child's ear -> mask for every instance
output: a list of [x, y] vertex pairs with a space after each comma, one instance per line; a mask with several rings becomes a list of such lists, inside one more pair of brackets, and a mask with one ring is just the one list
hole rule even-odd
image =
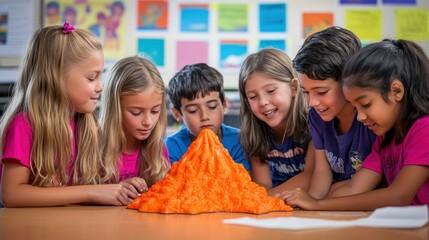
[[391, 90], [390, 88], [394, 101], [398, 102], [402, 100], [404, 95], [404, 87], [401, 81], [397, 79], [394, 79], [391, 84]]
[[173, 116], [178, 122], [182, 122], [183, 121], [181, 113], [176, 109], [173, 107], [171, 108], [171, 112]]
[[290, 87], [292, 92], [292, 96], [295, 96], [297, 94], [299, 86], [299, 82], [297, 78], [293, 78], [290, 83]]
[[224, 97], [223, 108], [224, 114], [226, 114], [228, 112], [229, 108], [229, 102], [227, 97], [226, 96]]

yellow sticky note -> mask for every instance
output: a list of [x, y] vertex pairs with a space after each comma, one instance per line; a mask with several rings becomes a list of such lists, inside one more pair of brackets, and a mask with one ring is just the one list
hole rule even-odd
[[382, 36], [382, 14], [381, 10], [347, 10], [345, 14], [346, 19], [345, 20], [345, 27], [354, 33], [358, 36], [360, 40], [367, 41], [377, 41], [381, 40]]

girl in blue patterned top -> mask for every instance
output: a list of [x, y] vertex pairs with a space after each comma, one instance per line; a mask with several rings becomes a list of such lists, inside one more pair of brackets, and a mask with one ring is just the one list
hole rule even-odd
[[251, 162], [252, 172], [252, 180], [267, 189], [268, 193], [272, 195], [279, 193], [287, 189], [294, 189], [298, 187], [307, 190], [313, 169], [314, 155], [314, 148], [311, 141], [307, 121], [307, 107], [297, 78], [297, 74], [293, 69], [291, 59], [282, 51], [275, 49], [263, 49], [246, 58], [240, 71], [239, 78], [239, 86], [241, 106], [240, 112], [241, 122], [240, 141]]

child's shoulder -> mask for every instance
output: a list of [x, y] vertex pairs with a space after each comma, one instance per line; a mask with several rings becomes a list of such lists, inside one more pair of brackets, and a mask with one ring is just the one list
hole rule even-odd
[[424, 115], [416, 120], [412, 126], [410, 130], [418, 131], [422, 131], [429, 132], [429, 115]]
[[190, 136], [190, 132], [188, 128], [184, 125], [177, 130], [177, 131], [170, 134], [166, 137], [166, 139], [189, 138]]
[[222, 132], [223, 136], [233, 135], [237, 135], [238, 137], [240, 130], [240, 129], [235, 127], [224, 124], [222, 124], [221, 127], [222, 128]]
[[420, 118], [415, 121], [417, 122], [421, 122], [423, 124], [428, 124], [429, 122], [429, 115], [425, 115]]
[[30, 122], [27, 114], [20, 112], [21, 113], [17, 113], [11, 120], [10, 125], [30, 125], [29, 122]]

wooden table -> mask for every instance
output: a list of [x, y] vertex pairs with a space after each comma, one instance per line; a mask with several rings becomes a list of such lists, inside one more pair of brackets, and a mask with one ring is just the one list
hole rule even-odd
[[342, 239], [364, 239], [390, 240], [401, 239], [412, 240], [429, 240], [429, 226], [417, 229], [408, 230], [358, 227], [323, 229], [306, 230], [302, 231], [277, 230], [226, 224], [222, 223], [222, 219], [236, 218], [246, 216], [259, 218], [280, 217], [291, 216], [349, 220], [368, 216], [371, 212], [325, 212], [309, 211], [277, 212], [260, 215], [232, 213], [211, 213], [195, 215], [169, 214], [156, 214], [144, 213], [122, 207], [100, 206], [67, 206], [63, 207], [35, 208], [8, 208], [0, 209], [0, 240], [42, 239], [46, 240], [55, 239], [88, 239], [97, 240], [122, 239], [126, 240], [131, 239], [201, 239], [205, 240], [214, 239], [264, 239], [280, 239], [285, 240], [294, 239], [329, 240]]

